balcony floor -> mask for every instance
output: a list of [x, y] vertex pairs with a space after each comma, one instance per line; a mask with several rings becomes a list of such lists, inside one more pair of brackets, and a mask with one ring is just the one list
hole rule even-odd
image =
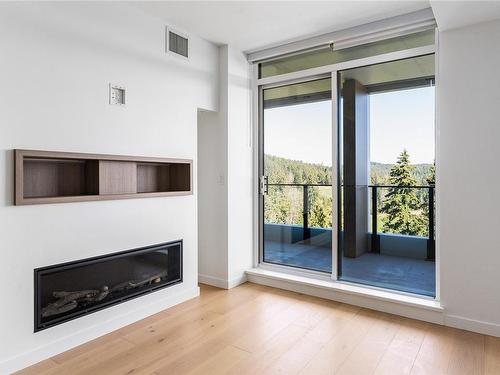
[[[342, 257], [342, 280], [418, 294], [430, 296], [435, 296], [435, 262], [417, 259], [370, 253], [366, 253], [356, 258]], [[331, 248], [314, 246], [302, 242], [291, 244], [272, 241], [265, 241], [264, 253], [266, 262], [317, 270], [330, 273], [332, 268], [332, 259]]]

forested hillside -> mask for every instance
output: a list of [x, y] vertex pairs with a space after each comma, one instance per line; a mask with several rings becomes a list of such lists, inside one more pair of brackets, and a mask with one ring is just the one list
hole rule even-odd
[[[270, 155], [265, 155], [265, 173], [269, 178], [269, 183], [293, 183], [302, 184], [306, 183], [315, 184], [331, 184], [331, 168], [323, 165], [307, 163], [300, 161], [287, 159]], [[394, 164], [386, 164], [371, 162], [371, 184], [376, 185], [389, 185], [389, 173]], [[412, 174], [418, 185], [428, 185], [426, 179], [429, 175], [433, 164], [414, 164]]]
[[331, 168], [318, 164], [305, 163], [305, 162], [287, 159], [269, 155], [265, 155], [265, 173], [269, 178], [269, 183], [290, 183], [303, 184], [307, 183], [312, 184], [331, 184]]
[[[384, 164], [380, 163], [372, 162], [370, 167], [371, 169], [371, 185], [389, 185], [389, 175], [390, 171], [394, 164]], [[427, 180], [428, 176], [431, 174], [432, 164], [412, 164], [413, 169], [412, 174], [413, 178], [417, 181], [417, 185], [426, 186], [428, 185]]]

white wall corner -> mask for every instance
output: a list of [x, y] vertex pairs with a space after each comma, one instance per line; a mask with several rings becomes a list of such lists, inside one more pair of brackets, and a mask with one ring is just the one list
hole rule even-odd
[[[251, 122], [251, 76], [248, 62], [243, 52], [226, 45], [218, 47], [219, 67], [219, 113], [211, 120], [205, 115], [199, 117], [198, 151], [200, 156], [199, 165], [199, 194], [198, 198], [199, 216], [198, 226], [200, 267], [198, 271], [200, 282], [222, 288], [231, 288], [240, 284], [246, 280], [245, 271], [253, 266], [253, 162]], [[223, 186], [216, 186], [218, 170], [224, 175]]]
[[240, 285], [246, 282], [247, 278], [246, 274], [239, 277], [233, 278], [229, 280], [224, 279], [206, 275], [199, 274], [198, 279], [200, 283], [223, 289], [231, 289]]
[[229, 285], [228, 280], [221, 278], [208, 275], [200, 274], [199, 273], [198, 278], [199, 283], [200, 283], [223, 289], [229, 289], [228, 286]]
[[245, 271], [253, 266], [253, 261], [253, 152], [251, 138], [251, 114], [252, 78], [250, 73], [249, 64], [244, 53], [239, 50], [229, 46], [227, 50], [228, 68], [228, 142], [227, 146], [228, 152], [228, 250], [230, 287], [237, 285], [245, 279]]
[[[436, 216], [438, 220], [438, 240], [440, 298], [446, 308], [446, 325], [500, 337], [500, 300], [498, 290], [498, 266], [500, 262], [500, 253], [498, 249], [498, 234], [500, 201], [494, 198], [498, 193], [499, 175], [490, 172], [495, 169], [500, 155], [498, 144], [500, 129], [496, 124], [500, 114], [498, 86], [499, 76], [497, 68], [500, 64], [500, 49], [491, 47], [493, 43], [500, 41], [500, 20], [464, 27], [456, 28], [439, 33], [438, 53], [438, 79], [436, 88], [437, 110], [437, 161], [438, 202]], [[463, 199], [474, 190], [474, 199]], [[463, 74], [471, 70], [475, 74]], [[465, 91], [475, 95], [464, 95]], [[488, 181], [478, 185], [477, 181]]]
[[241, 276], [230, 279], [228, 283], [228, 288], [226, 289], [231, 289], [240, 285], [248, 281], [247, 276], [246, 274], [241, 275]]

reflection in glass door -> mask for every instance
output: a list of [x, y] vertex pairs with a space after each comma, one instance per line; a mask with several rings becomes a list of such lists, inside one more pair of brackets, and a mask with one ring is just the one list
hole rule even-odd
[[262, 119], [260, 156], [261, 190], [261, 232], [262, 262], [332, 273], [332, 117], [331, 78], [325, 78], [265, 89], [261, 91]]

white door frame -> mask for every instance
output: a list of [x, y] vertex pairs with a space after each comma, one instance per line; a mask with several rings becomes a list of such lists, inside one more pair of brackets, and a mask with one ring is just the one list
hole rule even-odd
[[331, 119], [332, 131], [331, 129], [332, 139], [331, 143], [332, 147], [332, 271], [331, 276], [332, 280], [338, 280], [338, 241], [339, 203], [338, 201], [339, 197], [339, 147], [338, 124], [339, 120], [338, 109], [338, 84], [337, 80], [338, 74], [337, 70], [331, 71], [331, 92], [332, 108]]

